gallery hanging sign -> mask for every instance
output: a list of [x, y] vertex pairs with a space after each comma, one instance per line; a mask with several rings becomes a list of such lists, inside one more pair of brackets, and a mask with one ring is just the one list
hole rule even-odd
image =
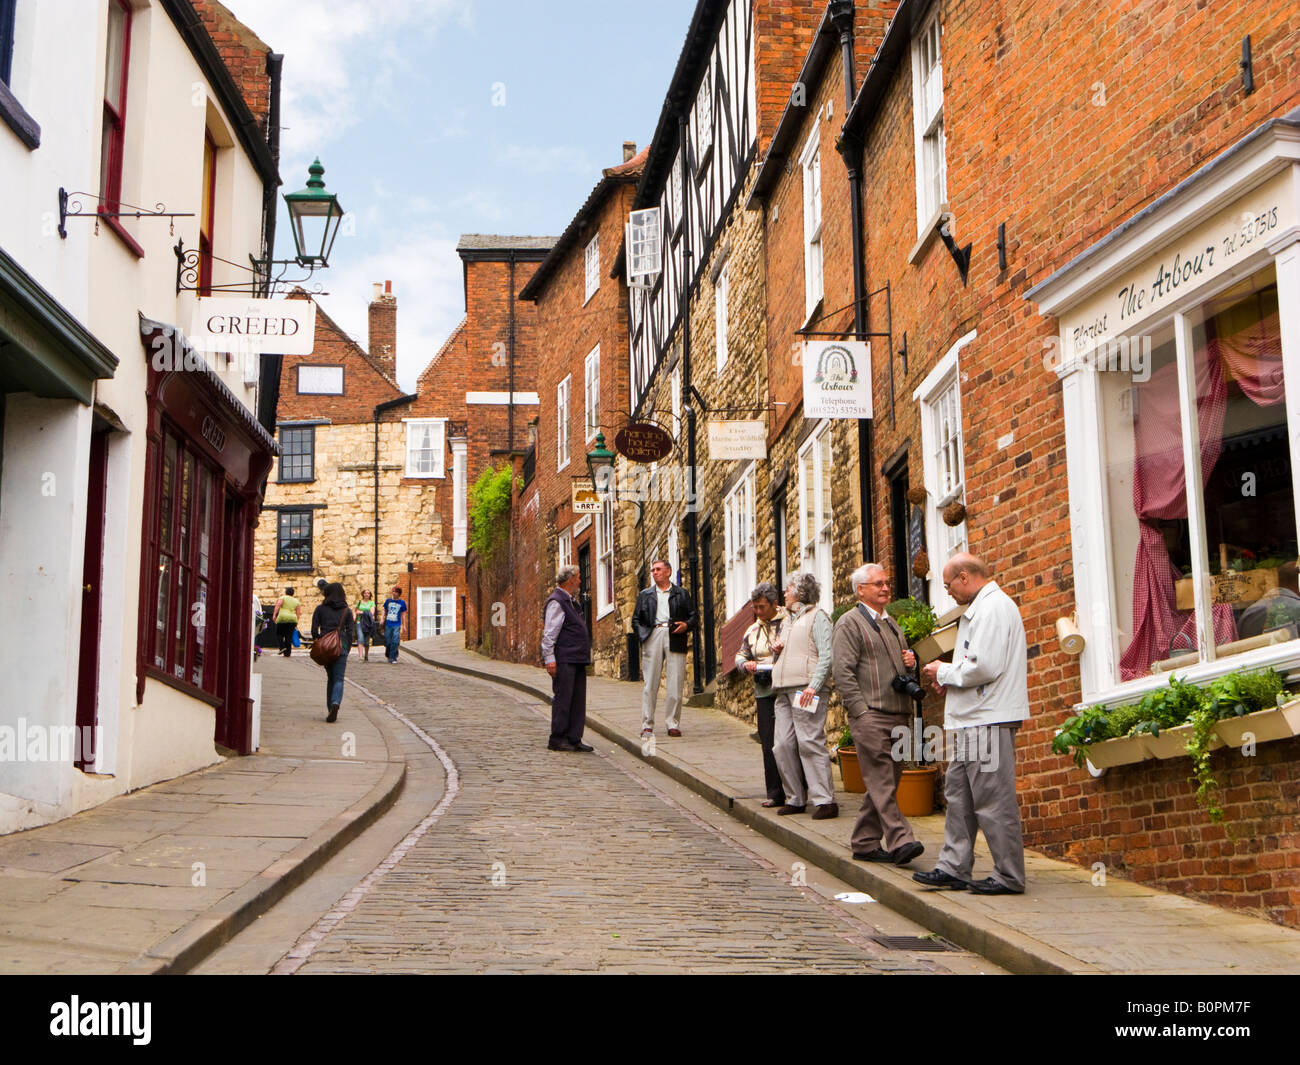
[[189, 340], [196, 349], [209, 352], [308, 355], [313, 351], [316, 304], [308, 299], [261, 299], [242, 297], [207, 297], [198, 299]]
[[757, 420], [711, 420], [707, 423], [709, 458], [716, 461], [756, 459], [765, 459], [767, 455], [767, 430], [764, 422]]
[[626, 424], [615, 436], [615, 447], [618, 452], [633, 462], [644, 463], [659, 461], [671, 453], [673, 449], [673, 438], [663, 429], [657, 425], [647, 422]]
[[838, 341], [805, 341], [803, 348], [803, 383], [804, 417], [809, 418], [872, 419], [870, 344], [864, 341]]

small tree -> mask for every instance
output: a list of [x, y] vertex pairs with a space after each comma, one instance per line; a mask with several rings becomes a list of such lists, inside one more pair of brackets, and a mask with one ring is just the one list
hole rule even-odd
[[469, 544], [478, 556], [482, 565], [490, 565], [493, 556], [507, 538], [514, 480], [512, 467], [506, 466], [499, 469], [485, 468], [469, 491]]

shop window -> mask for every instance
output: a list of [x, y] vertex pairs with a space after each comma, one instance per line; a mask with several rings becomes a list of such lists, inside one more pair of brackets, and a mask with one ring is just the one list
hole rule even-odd
[[[1277, 283], [1271, 266], [1147, 336], [1131, 338], [1127, 372], [1099, 372], [1112, 577], [1112, 609], [1116, 625], [1121, 681], [1222, 659], [1300, 636], [1300, 597], [1296, 585], [1297, 535], [1283, 372]], [[1200, 448], [1194, 469], [1184, 461], [1184, 438], [1194, 425]]]
[[153, 618], [146, 658], [156, 669], [185, 682], [211, 690], [215, 681], [207, 667], [206, 634], [216, 619], [208, 615], [214, 551], [219, 531], [216, 527], [220, 479], [175, 433], [164, 431], [153, 511], [154, 516], [147, 547], [156, 577], [153, 602]]
[[279, 469], [279, 483], [309, 482], [314, 481], [314, 426], [302, 426], [294, 427], [282, 426], [279, 430], [281, 450]]
[[277, 570], [286, 571], [309, 570], [313, 569], [313, 513], [311, 509], [296, 510], [280, 510], [278, 517], [277, 546]]

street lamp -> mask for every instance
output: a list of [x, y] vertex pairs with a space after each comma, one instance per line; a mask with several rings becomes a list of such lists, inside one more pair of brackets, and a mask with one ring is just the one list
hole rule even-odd
[[598, 430], [594, 447], [586, 456], [587, 467], [592, 480], [593, 487], [599, 494], [612, 493], [614, 489], [614, 466], [615, 454], [606, 448], [603, 433]]
[[309, 177], [306, 187], [294, 193], [287, 193], [283, 196], [289, 212], [292, 232], [299, 264], [311, 268], [328, 266], [328, 259], [344, 213], [335, 194], [326, 192], [323, 177], [324, 169], [317, 157], [309, 169]]

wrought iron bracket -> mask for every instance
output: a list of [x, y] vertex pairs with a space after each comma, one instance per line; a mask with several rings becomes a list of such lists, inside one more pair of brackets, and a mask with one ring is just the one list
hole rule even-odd
[[[67, 239], [66, 220], [71, 217], [94, 218], [97, 235], [99, 218], [142, 217], [165, 217], [172, 221], [176, 217], [194, 217], [193, 212], [167, 212], [164, 204], [160, 202], [151, 210], [118, 201], [118, 210], [108, 211], [102, 209], [103, 199], [92, 193], [76, 191], [70, 193], [61, 186], [58, 191], [59, 217], [58, 234], [63, 239]], [[98, 205], [93, 212], [85, 211], [80, 197], [84, 197]], [[174, 235], [174, 222], [169, 222], [169, 235]]]
[[[278, 286], [301, 285], [313, 276], [315, 268], [305, 266], [297, 260], [260, 260], [250, 255], [248, 267], [212, 254], [212, 260], [248, 273], [252, 276], [246, 281], [228, 282], [201, 286], [199, 282], [203, 253], [200, 249], [184, 247], [183, 240], [178, 240], [173, 249], [177, 259], [176, 292], [190, 291], [211, 293], [220, 292], [239, 295], [262, 296], [271, 294]], [[327, 295], [317, 281], [307, 291], [312, 295]], [[307, 271], [300, 279], [285, 276], [294, 268]], [[280, 272], [274, 277], [270, 276], [277, 267]]]

